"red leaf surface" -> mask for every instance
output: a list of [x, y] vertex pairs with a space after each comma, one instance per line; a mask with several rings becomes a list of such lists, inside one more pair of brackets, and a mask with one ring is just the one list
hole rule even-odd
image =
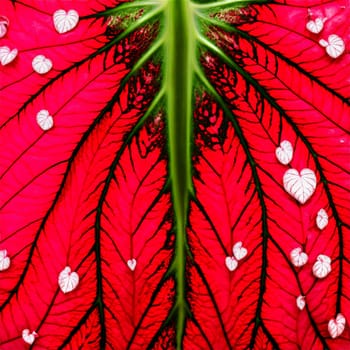
[[[6, 2], [1, 11], [10, 19], [11, 27], [2, 45], [17, 45], [19, 53], [14, 63], [1, 70], [1, 117], [0, 142], [1, 146], [0, 249], [6, 249], [11, 261], [10, 269], [1, 272], [0, 315], [0, 340], [2, 349], [26, 349], [21, 330], [36, 331], [35, 347], [49, 349], [99, 348], [124, 349], [130, 342], [142, 347], [146, 344], [159, 342], [160, 330], [173, 304], [173, 279], [165, 277], [172, 254], [170, 200], [165, 188], [167, 174], [163, 135], [164, 123], [161, 115], [157, 115], [140, 128], [137, 124], [145, 113], [157, 89], [156, 81], [159, 69], [153, 65], [148, 66], [125, 84], [121, 82], [138, 56], [152, 37], [152, 32], [145, 33], [148, 39], [136, 34], [111, 47], [105, 46], [112, 40], [106, 33], [106, 27], [103, 21], [83, 17], [103, 10], [108, 6], [116, 5], [116, 1], [83, 3], [51, 2]], [[79, 12], [80, 20], [77, 29], [60, 36], [53, 27], [52, 16], [54, 11], [62, 7], [68, 11], [72, 7]], [[79, 275], [79, 283], [71, 295], [59, 289], [58, 275], [67, 266]], [[32, 70], [31, 61], [39, 53], [53, 60], [53, 69], [43, 77]], [[53, 128], [46, 131], [41, 129], [36, 120], [36, 114], [42, 110], [48, 110], [53, 119]], [[24, 16], [29, 18], [34, 32], [30, 40], [24, 40]], [[169, 333], [169, 345], [174, 337]], [[128, 263], [136, 258], [136, 265]]]
[[[276, 5], [263, 5], [249, 8], [239, 15], [255, 20], [243, 23], [235, 17], [223, 15], [235, 28], [231, 33], [212, 28], [208, 34], [224, 50], [217, 57], [207, 52], [203, 61], [209, 78], [222, 100], [218, 103], [199, 101], [197, 112], [197, 142], [198, 156], [195, 162], [196, 176], [195, 185], [198, 202], [193, 204], [190, 219], [189, 241], [194, 262], [188, 270], [191, 289], [189, 299], [194, 320], [188, 324], [186, 344], [201, 344], [198, 348], [265, 349], [269, 347], [287, 349], [307, 348], [318, 349], [343, 349], [350, 346], [350, 336], [347, 326], [339, 338], [332, 339], [328, 330], [328, 322], [340, 312], [349, 319], [350, 266], [347, 258], [350, 248], [348, 236], [349, 220], [349, 162], [345, 161], [349, 154], [349, 110], [347, 86], [342, 83], [347, 74], [349, 56], [345, 55], [336, 61], [328, 56], [305, 27], [309, 14], [318, 15], [327, 13], [324, 35], [333, 33], [340, 20], [338, 14], [342, 11], [342, 21], [345, 12], [339, 0], [316, 7]], [[317, 181], [316, 190], [306, 204], [301, 204], [288, 194], [283, 186], [283, 176], [289, 168], [301, 171], [306, 168], [314, 170]], [[231, 272], [225, 265], [225, 256], [232, 256], [232, 248], [236, 241], [241, 241], [249, 254]], [[311, 270], [320, 253], [331, 257], [331, 273], [324, 279], [315, 278]], [[294, 150], [293, 160], [286, 166], [277, 161], [275, 151], [283, 140], [289, 140]], [[308, 262], [302, 267], [294, 267], [289, 253], [298, 246], [308, 254]], [[328, 213], [330, 223], [322, 230], [316, 226], [317, 213], [322, 208]], [[295, 301], [299, 295], [305, 296], [306, 308], [300, 311]], [[341, 35], [347, 40], [348, 31]]]
[[[155, 52], [162, 39], [156, 38], [166, 25], [163, 18], [146, 24], [120, 39], [119, 34], [126, 30], [117, 17], [107, 18], [108, 11], [126, 1], [113, 0], [73, 1], [6, 0], [1, 3], [0, 15], [9, 18], [8, 32], [0, 40], [0, 45], [19, 50], [16, 59], [0, 68], [0, 267], [5, 250], [11, 265], [0, 272], [0, 348], [6, 350], [28, 349], [304, 349], [346, 349], [350, 347], [350, 210], [350, 161], [349, 51], [350, 33], [348, 27], [349, 5], [347, 0], [273, 1], [237, 9], [220, 9], [215, 5], [209, 15], [193, 3], [198, 22], [197, 42], [200, 59], [187, 86], [195, 85], [194, 95], [192, 162], [193, 192], [185, 194], [173, 185], [174, 180], [167, 108], [162, 98], [164, 91], [176, 99], [176, 89], [163, 76], [166, 65], [157, 54], [143, 56], [149, 48]], [[53, 14], [60, 9], [77, 11], [80, 20], [73, 29], [61, 34], [55, 29]], [[37, 74], [31, 63], [38, 54], [52, 61], [52, 69], [45, 74]], [[331, 34], [344, 41], [345, 51], [334, 58], [327, 50]], [[189, 195], [188, 213], [179, 221], [174, 206]], [[318, 34], [309, 30], [308, 22], [318, 20], [323, 27]], [[336, 323], [338, 314], [345, 317], [345, 328], [339, 335]], [[179, 238], [181, 222], [187, 223], [186, 237]], [[130, 25], [134, 20], [127, 9], [122, 12]], [[47, 119], [45, 127], [38, 122], [38, 114]], [[278, 159], [276, 151], [284, 153], [285, 162]], [[283, 149], [286, 140], [293, 152]], [[182, 132], [175, 142], [184, 142]]]
[[[195, 263], [189, 270], [189, 283], [193, 290], [189, 297], [192, 305], [195, 323], [189, 326], [189, 342], [198, 343], [195, 339], [204, 333], [207, 343], [218, 348], [224, 348], [246, 344], [253, 324], [248, 325], [255, 314], [259, 296], [259, 271], [262, 266], [262, 245], [261, 241], [262, 229], [259, 223], [261, 216], [261, 209], [251, 170], [248, 166], [244, 151], [231, 124], [225, 121], [221, 110], [204, 98], [197, 116], [198, 128], [197, 144], [201, 151], [196, 167], [199, 177], [195, 182], [198, 203], [193, 203], [190, 220], [189, 242]], [[237, 241], [242, 241], [249, 252], [238, 272], [233, 275], [225, 266], [225, 257], [233, 255], [232, 248]], [[208, 309], [206, 305], [213, 305]]]

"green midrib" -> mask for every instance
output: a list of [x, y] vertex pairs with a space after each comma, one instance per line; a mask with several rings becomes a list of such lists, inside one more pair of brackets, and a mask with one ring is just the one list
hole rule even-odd
[[169, 144], [169, 168], [172, 187], [172, 202], [174, 207], [176, 240], [175, 241], [175, 256], [172, 269], [175, 275], [176, 285], [176, 302], [175, 307], [177, 348], [180, 349], [185, 325], [186, 314], [185, 279], [186, 245], [186, 232], [189, 196], [192, 191], [192, 168], [191, 159], [193, 104], [193, 91], [194, 61], [196, 56], [195, 47], [196, 43], [194, 35], [195, 31], [192, 7], [189, 0], [166, 0], [166, 18], [165, 27], [167, 40], [164, 47], [165, 79], [165, 86], [169, 87], [167, 94], [167, 128]]

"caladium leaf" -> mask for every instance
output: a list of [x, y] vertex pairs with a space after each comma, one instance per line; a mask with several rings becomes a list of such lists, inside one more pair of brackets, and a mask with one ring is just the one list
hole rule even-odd
[[134, 0], [55, 1], [4, 0], [0, 9], [0, 146], [0, 349], [82, 349], [295, 349], [343, 349], [350, 346], [349, 213], [349, 109], [349, 31], [346, 24], [349, 8], [347, 1], [244, 1]]

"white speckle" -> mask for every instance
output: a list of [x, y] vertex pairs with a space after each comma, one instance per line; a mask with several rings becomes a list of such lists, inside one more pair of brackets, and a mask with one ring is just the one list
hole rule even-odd
[[30, 345], [34, 343], [36, 337], [38, 337], [38, 335], [34, 330], [31, 334], [29, 330], [30, 329], [24, 329], [22, 332], [22, 339], [23, 339], [25, 343], [30, 344]]
[[344, 316], [340, 313], [338, 313], [336, 317], [336, 319], [331, 319], [328, 323], [328, 331], [330, 335], [333, 339], [336, 338], [342, 334], [345, 328], [346, 322], [346, 320]]
[[131, 271], [134, 271], [136, 267], [137, 262], [136, 259], [132, 258], [134, 259], [130, 259], [127, 261], [127, 265]]
[[321, 32], [324, 26], [324, 22], [325, 20], [321, 18], [316, 18], [315, 20], [311, 20], [307, 22], [306, 27], [309, 31], [315, 34], [317, 34]]
[[314, 192], [316, 188], [316, 178], [315, 173], [310, 169], [306, 168], [300, 171], [300, 175], [296, 169], [288, 169], [285, 173], [283, 177], [283, 182], [285, 190], [293, 197], [297, 200], [302, 204], [303, 204], [311, 197]]
[[60, 273], [58, 279], [58, 283], [60, 288], [63, 293], [67, 293], [72, 291], [77, 288], [77, 287], [79, 283], [79, 277], [77, 273], [75, 272], [71, 272], [71, 268], [67, 265]]
[[4, 37], [6, 34], [8, 29], [9, 23], [9, 19], [5, 16], [0, 16], [0, 38]]
[[285, 140], [281, 142], [279, 147], [277, 147], [275, 153], [276, 157], [281, 164], [286, 165], [292, 160], [293, 156], [293, 147], [291, 143], [289, 141]]
[[322, 39], [321, 40], [320, 38], [319, 43], [322, 47], [327, 47], [328, 46], [328, 42], [326, 40]]
[[7, 250], [5, 249], [1, 250], [0, 251], [0, 271], [2, 271], [6, 270], [10, 267], [10, 263], [11, 263], [10, 259], [7, 255]]
[[52, 128], [54, 123], [53, 122], [53, 118], [49, 113], [47, 110], [42, 110], [38, 112], [36, 118], [37, 123], [40, 127], [42, 130], [46, 131]]
[[331, 57], [335, 59], [336, 58], [343, 54], [345, 50], [345, 44], [343, 40], [337, 35], [333, 34], [328, 37], [328, 41], [327, 41], [323, 39], [319, 40], [319, 44], [323, 47], [325, 47], [327, 54]]
[[67, 13], [65, 10], [61, 9], [56, 11], [53, 15], [54, 26], [58, 33], [62, 34], [72, 30], [73, 29], [77, 26], [79, 19], [79, 14], [74, 10], [69, 10]]
[[314, 264], [312, 269], [314, 276], [321, 279], [326, 277], [331, 271], [331, 260], [328, 256], [321, 254], [319, 255], [318, 256], [316, 261]]
[[237, 268], [238, 264], [237, 260], [232, 256], [233, 257], [227, 256], [225, 259], [225, 263], [227, 268], [228, 268], [229, 271], [233, 271]]
[[320, 209], [317, 214], [316, 221], [317, 227], [321, 230], [323, 230], [328, 224], [328, 216], [327, 212], [323, 209]]
[[299, 295], [296, 300], [296, 304], [299, 309], [302, 310], [304, 309], [306, 304], [305, 300], [305, 296]]
[[0, 61], [3, 66], [4, 66], [10, 63], [16, 58], [18, 54], [18, 50], [16, 49], [14, 49], [10, 50], [10, 48], [6, 46], [2, 46], [1, 48], [0, 46]]
[[339, 142], [341, 143], [345, 143], [345, 140], [344, 139], [340, 139]]
[[300, 267], [306, 264], [308, 260], [308, 256], [304, 251], [303, 253], [302, 248], [299, 247], [294, 249], [290, 252], [290, 258], [293, 265], [297, 267]]
[[38, 55], [33, 59], [32, 64], [32, 66], [35, 72], [36, 72], [39, 74], [45, 74], [51, 70], [53, 65], [52, 66], [52, 61], [44, 56], [45, 55]]
[[235, 259], [239, 261], [240, 260], [244, 258], [247, 254], [247, 249], [243, 247], [243, 245], [241, 241], [240, 241], [236, 243], [235, 243], [233, 247], [233, 252]]

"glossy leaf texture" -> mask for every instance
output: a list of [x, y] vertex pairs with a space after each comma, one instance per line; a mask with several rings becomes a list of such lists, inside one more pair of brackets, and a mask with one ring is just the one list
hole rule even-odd
[[[123, 80], [152, 39], [154, 32], [135, 33], [113, 46], [114, 28], [107, 28], [105, 19], [88, 18], [109, 7], [119, 5], [116, 1], [69, 2], [63, 1], [45, 2], [39, 1], [16, 2], [6, 1], [0, 11], [10, 19], [9, 30], [1, 45], [16, 46], [19, 52], [15, 61], [1, 69], [1, 248], [6, 249], [11, 261], [10, 268], [1, 272], [1, 290], [0, 337], [1, 349], [25, 349], [27, 345], [22, 338], [22, 330], [36, 331], [33, 348], [58, 349], [98, 348], [125, 349], [130, 342], [142, 348], [151, 343], [156, 343], [173, 303], [174, 280], [165, 276], [173, 251], [173, 241], [170, 197], [166, 189], [167, 175], [163, 117], [160, 111], [140, 124], [158, 90], [159, 66], [148, 64], [123, 84]], [[80, 15], [78, 26], [70, 32], [60, 34], [54, 29], [53, 12], [62, 8], [68, 12], [73, 7]], [[79, 283], [71, 290], [61, 290], [58, 283], [59, 274], [67, 266], [79, 276]], [[52, 60], [53, 69], [44, 76], [33, 71], [31, 62], [38, 53]], [[53, 119], [53, 128], [43, 131], [35, 119], [40, 110], [47, 110]], [[29, 20], [29, 33], [25, 27]]]
[[[200, 74], [200, 78], [211, 94], [211, 99], [204, 95], [199, 98], [195, 117], [197, 131], [195, 135], [197, 154], [194, 164], [196, 171], [194, 179], [196, 194], [190, 215], [189, 241], [194, 260], [187, 266], [190, 289], [189, 299], [193, 313], [193, 321], [188, 323], [186, 345], [194, 342], [202, 344], [197, 348], [272, 349], [344, 349], [350, 346], [350, 336], [348, 324], [343, 332], [333, 339], [328, 328], [329, 321], [339, 313], [349, 319], [349, 216], [348, 203], [350, 198], [349, 187], [349, 103], [347, 89], [349, 55], [346, 53], [335, 59], [330, 57], [317, 40], [337, 32], [346, 42], [349, 32], [342, 24], [348, 10], [345, 2], [338, 1], [321, 3], [315, 1], [304, 4], [287, 2], [251, 6], [237, 11], [219, 11], [208, 19], [207, 39], [202, 39], [202, 61], [206, 75]], [[225, 265], [225, 258], [232, 256], [232, 248], [236, 242], [242, 242], [248, 253], [232, 272]], [[309, 168], [316, 177], [316, 184], [310, 190], [305, 203], [296, 200], [298, 191], [307, 191], [309, 186], [306, 182], [298, 189], [298, 181], [304, 181], [302, 173]], [[331, 272], [323, 278], [313, 272], [320, 253], [331, 259]], [[275, 153], [283, 141], [289, 141], [294, 152], [288, 164], [281, 164]], [[308, 21], [319, 17], [324, 19], [324, 30], [319, 36], [309, 32], [306, 27]], [[329, 216], [328, 225], [320, 230], [315, 218], [322, 207]], [[297, 248], [309, 258], [298, 265], [290, 254]], [[298, 173], [296, 181], [291, 186], [284, 184], [284, 176], [293, 169]], [[304, 297], [305, 307], [300, 309], [296, 303], [299, 296]]]
[[[0, 12], [0, 349], [38, 349], [345, 349], [350, 347], [350, 211], [350, 120], [349, 59], [350, 32], [347, 25], [350, 9], [346, 0], [270, 1], [177, 1], [186, 11], [168, 14], [178, 6], [171, 1], [129, 1], [111, 0], [75, 1], [3, 0]], [[175, 46], [180, 34], [189, 41]], [[188, 91], [188, 101], [180, 100]], [[185, 172], [193, 176], [185, 182]]]

